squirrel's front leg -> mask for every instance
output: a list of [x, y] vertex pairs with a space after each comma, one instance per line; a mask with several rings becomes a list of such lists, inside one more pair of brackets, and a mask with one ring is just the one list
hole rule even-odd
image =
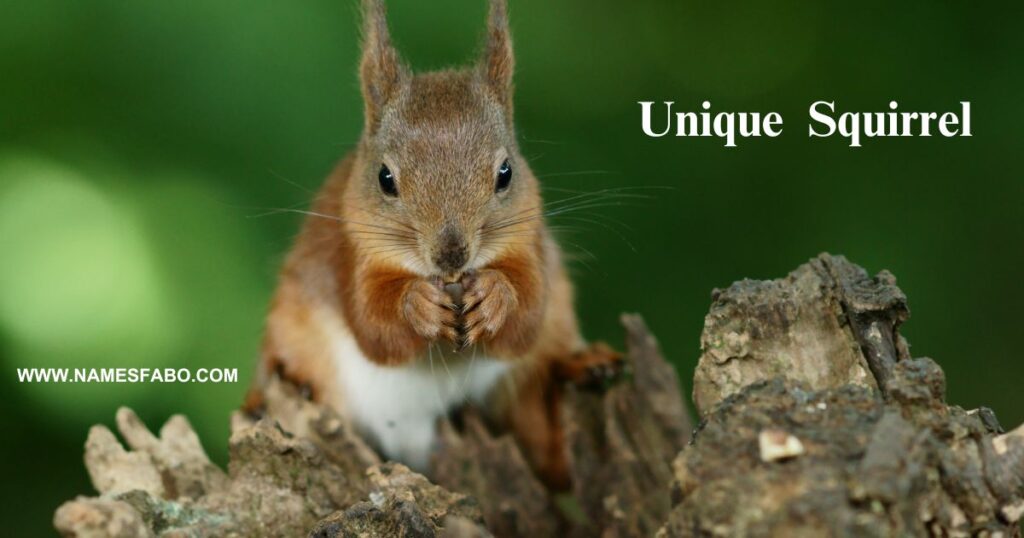
[[458, 341], [457, 325], [458, 309], [448, 294], [444, 291], [440, 280], [423, 278], [406, 272], [387, 269], [370, 269], [363, 272], [356, 300], [349, 301], [353, 314], [349, 322], [360, 346], [369, 359], [380, 364], [393, 365], [402, 364], [419, 356], [431, 342], [438, 340]]
[[494, 263], [463, 278], [464, 289], [462, 310], [463, 344], [467, 346], [480, 342], [486, 343], [491, 350], [503, 355], [515, 355], [524, 353], [530, 349], [535, 342], [541, 322], [542, 312], [543, 274], [527, 261], [510, 259]]
[[449, 294], [444, 291], [440, 281], [435, 279], [428, 280], [421, 278], [415, 278], [408, 282], [402, 298], [401, 310], [405, 320], [417, 334], [429, 341], [444, 339], [454, 342], [458, 340], [457, 321], [458, 307], [454, 304]]

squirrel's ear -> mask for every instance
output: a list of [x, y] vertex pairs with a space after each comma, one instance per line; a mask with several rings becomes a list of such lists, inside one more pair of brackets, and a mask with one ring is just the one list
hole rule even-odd
[[375, 131], [381, 117], [383, 107], [398, 89], [405, 74], [405, 69], [399, 59], [396, 51], [392, 45], [388, 31], [383, 0], [363, 0], [364, 36], [360, 72], [361, 84], [364, 101], [367, 131]]
[[486, 81], [489, 87], [510, 116], [512, 109], [512, 80], [514, 65], [514, 58], [508, 20], [506, 0], [491, 0], [490, 5], [487, 40], [485, 54], [481, 68]]

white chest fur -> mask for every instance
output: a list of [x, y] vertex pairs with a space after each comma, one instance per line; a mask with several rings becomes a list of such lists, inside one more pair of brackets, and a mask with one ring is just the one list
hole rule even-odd
[[334, 353], [347, 413], [362, 435], [387, 456], [421, 472], [427, 467], [435, 439], [437, 419], [445, 415], [453, 408], [465, 402], [482, 403], [495, 384], [509, 368], [508, 362], [473, 355], [472, 350], [454, 356], [451, 352], [442, 357], [437, 345], [429, 356], [400, 367], [380, 366], [367, 359], [349, 334], [343, 333], [335, 338]]

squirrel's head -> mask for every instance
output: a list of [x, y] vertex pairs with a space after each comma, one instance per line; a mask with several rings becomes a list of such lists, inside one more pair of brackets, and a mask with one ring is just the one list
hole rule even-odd
[[345, 205], [349, 213], [359, 215], [349, 227], [358, 243], [369, 251], [383, 254], [419, 274], [454, 277], [489, 262], [516, 245], [534, 244], [542, 209], [536, 181], [517, 149], [513, 127], [512, 87], [513, 55], [504, 0], [491, 0], [486, 45], [481, 59], [471, 68], [414, 74], [402, 63], [390, 41], [382, 0], [364, 0], [365, 32], [360, 72], [365, 108], [365, 125], [358, 158]]

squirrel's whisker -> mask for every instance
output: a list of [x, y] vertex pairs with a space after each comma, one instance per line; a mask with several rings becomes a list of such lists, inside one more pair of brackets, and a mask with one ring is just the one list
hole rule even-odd
[[578, 171], [573, 171], [549, 173], [548, 174], [538, 175], [538, 179], [542, 179], [560, 177], [566, 177], [584, 175], [609, 175], [616, 174], [616, 172], [607, 170], [582, 170]]
[[334, 221], [347, 224], [353, 224], [375, 228], [393, 232], [400, 232], [401, 230], [388, 226], [351, 220], [332, 215], [306, 210], [290, 208], [275, 208], [262, 214], [252, 216], [255, 217], [261, 217], [284, 213], [295, 213]]

